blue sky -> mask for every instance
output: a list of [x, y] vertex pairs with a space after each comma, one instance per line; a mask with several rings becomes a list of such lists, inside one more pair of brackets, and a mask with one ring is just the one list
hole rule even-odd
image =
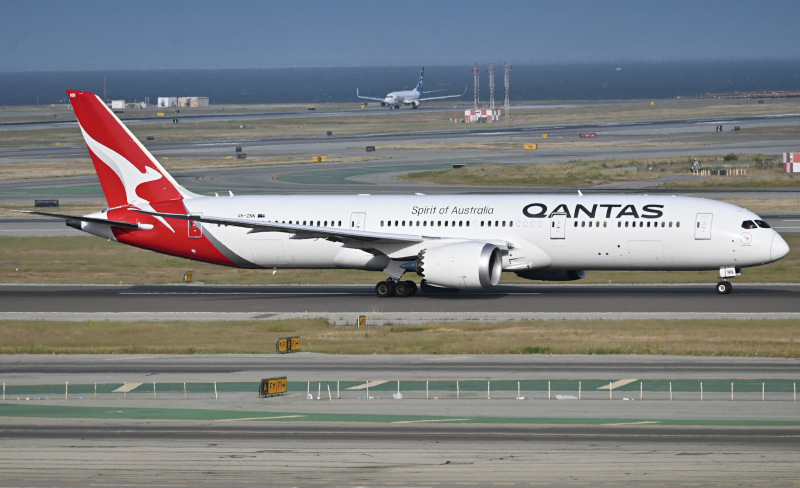
[[237, 68], [452, 65], [507, 61], [513, 64], [630, 61], [800, 59], [797, 25], [800, 20], [800, 0], [764, 0], [757, 2], [729, 0], [626, 0], [498, 1], [480, 0], [412, 2], [408, 0], [384, 1], [351, 0], [181, 1], [159, 0], [123, 1], [32, 0], [5, 2], [0, 17], [0, 72], [31, 71], [199, 68]]

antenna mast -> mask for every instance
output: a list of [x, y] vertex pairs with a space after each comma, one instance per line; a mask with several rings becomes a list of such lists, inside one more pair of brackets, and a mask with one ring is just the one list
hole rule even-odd
[[477, 111], [479, 104], [479, 94], [480, 90], [479, 79], [479, 75], [480, 71], [478, 63], [475, 63], [473, 68], [474, 80], [474, 107]]
[[504, 65], [504, 83], [505, 93], [504, 106], [505, 113], [504, 115], [506, 123], [509, 121], [509, 110], [510, 112], [509, 94], [510, 88], [509, 73], [512, 68], [512, 66], [506, 62]]
[[495, 72], [493, 64], [489, 64], [487, 72], [489, 73], [489, 92], [490, 96], [489, 107], [490, 110], [494, 111], [495, 107], [495, 96], [494, 98], [495, 91], [495, 87], [494, 74]]

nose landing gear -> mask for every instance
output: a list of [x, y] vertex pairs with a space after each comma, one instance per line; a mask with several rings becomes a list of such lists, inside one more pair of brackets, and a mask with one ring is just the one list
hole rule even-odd
[[741, 268], [735, 267], [721, 267], [720, 270], [720, 277], [722, 280], [716, 285], [716, 289], [717, 293], [723, 295], [731, 293], [733, 286], [728, 280], [728, 278], [732, 278], [741, 275]]
[[731, 293], [733, 287], [731, 283], [726, 280], [722, 280], [724, 281], [720, 281], [716, 286], [716, 289], [717, 293], [722, 295]]

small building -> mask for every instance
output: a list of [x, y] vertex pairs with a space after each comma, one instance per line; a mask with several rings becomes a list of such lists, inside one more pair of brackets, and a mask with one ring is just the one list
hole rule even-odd
[[209, 97], [178, 97], [178, 107], [209, 107]]
[[166, 108], [169, 107], [177, 107], [178, 103], [178, 98], [176, 97], [158, 97], [158, 107]]
[[471, 109], [465, 110], [464, 117], [464, 121], [470, 123], [484, 123], [497, 121], [500, 119], [501, 111], [500, 109]]
[[126, 103], [124, 99], [122, 100], [112, 100], [111, 103], [111, 109], [114, 110], [124, 110], [126, 107]]
[[783, 161], [784, 165], [784, 173], [800, 173], [800, 153], [784, 153], [784, 157]]

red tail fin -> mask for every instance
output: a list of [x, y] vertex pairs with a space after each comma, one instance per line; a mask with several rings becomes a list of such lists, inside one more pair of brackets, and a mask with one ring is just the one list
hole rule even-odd
[[99, 97], [90, 92], [67, 91], [110, 208], [130, 205], [147, 208], [153, 203], [181, 200], [191, 195], [180, 186], [114, 114]]

